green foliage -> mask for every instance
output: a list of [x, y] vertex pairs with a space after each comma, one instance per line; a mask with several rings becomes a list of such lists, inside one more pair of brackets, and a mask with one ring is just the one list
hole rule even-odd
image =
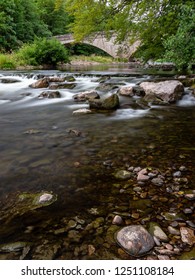
[[0, 69], [14, 69], [16, 68], [16, 64], [14, 60], [14, 57], [11, 55], [0, 54]]
[[14, 50], [21, 46], [24, 43], [33, 42], [36, 37], [49, 37], [55, 35], [63, 34], [68, 32], [67, 27], [72, 19], [65, 10], [66, 0], [33, 0], [29, 1], [25, 0], [0, 0], [0, 52], [6, 51], [5, 52]]
[[7, 51], [11, 49], [12, 47], [10, 46], [15, 46], [17, 41], [16, 33], [14, 27], [15, 29], [15, 24], [13, 19], [13, 15], [16, 7], [15, 6], [14, 0], [0, 0], [0, 52]]
[[68, 32], [68, 26], [71, 21], [71, 17], [69, 16], [65, 10], [66, 1], [62, 0], [36, 0], [36, 1], [40, 16], [42, 20], [47, 26], [52, 35], [57, 35], [64, 34]]
[[165, 51], [165, 59], [166, 59], [175, 63], [177, 68], [180, 70], [189, 69], [191, 69], [194, 64], [195, 66], [195, 10], [191, 7], [186, 5], [182, 5], [181, 10], [181, 12], [179, 16], [179, 26], [176, 33], [164, 41]]
[[43, 37], [50, 36], [51, 34], [48, 30], [47, 25], [41, 20], [39, 12], [34, 0], [29, 1], [23, 0], [14, 0], [16, 8], [15, 9], [13, 16], [13, 18], [15, 25], [14, 29], [17, 35], [17, 42], [19, 47], [22, 43], [28, 42], [32, 42], [34, 39], [34, 37], [38, 37], [42, 36]]
[[67, 47], [71, 55], [82, 55], [86, 56], [94, 54], [102, 56], [108, 56], [108, 54], [102, 50], [94, 46], [80, 43], [75, 43], [77, 44], [71, 44], [68, 46]]
[[55, 68], [57, 64], [61, 62], [64, 63], [70, 62], [69, 61], [68, 51], [65, 48], [60, 42], [55, 39], [49, 39], [43, 38], [45, 39], [39, 39], [35, 40], [35, 42], [31, 44], [26, 44], [19, 50], [17, 55], [19, 59], [24, 61], [25, 64], [37, 66], [35, 65], [49, 65]]
[[[164, 56], [165, 48], [169, 49], [170, 47], [171, 41], [167, 41], [166, 47], [164, 43], [169, 38], [171, 38], [173, 47], [173, 36], [177, 34], [178, 41], [183, 42], [182, 36], [178, 37], [180, 25], [181, 18], [178, 17], [183, 3], [190, 9], [194, 9], [194, 1], [190, 0], [127, 0], [102, 0], [98, 1], [94, 0], [67, 0], [67, 11], [74, 17], [74, 21], [71, 25], [71, 29], [74, 33], [75, 39], [80, 40], [91, 33], [98, 31], [107, 32], [111, 30], [118, 35], [118, 41], [122, 41], [126, 38], [132, 38], [128, 40], [131, 43], [138, 39], [141, 39], [141, 44], [136, 54], [136, 56], [144, 61], [159, 58]], [[190, 19], [186, 16], [186, 26]], [[187, 63], [189, 63], [189, 59], [185, 56]], [[186, 48], [186, 52], [190, 52], [192, 56], [191, 51], [187, 51], [188, 47]], [[190, 35], [194, 38], [194, 33]]]

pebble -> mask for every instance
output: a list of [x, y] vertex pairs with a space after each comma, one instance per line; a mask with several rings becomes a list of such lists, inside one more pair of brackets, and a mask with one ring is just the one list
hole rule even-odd
[[123, 180], [132, 178], [131, 177], [131, 172], [124, 170], [118, 170], [120, 171], [116, 172], [114, 176], [118, 179], [122, 179]]
[[177, 227], [178, 226], [178, 222], [177, 221], [173, 221], [170, 225], [173, 227]]
[[192, 209], [188, 208], [184, 208], [186, 209], [183, 209], [183, 212], [186, 214], [192, 214], [193, 213]]
[[143, 189], [140, 187], [135, 187], [134, 186], [133, 191], [138, 192], [139, 192]]
[[170, 244], [165, 244], [165, 248], [169, 250], [173, 250], [174, 249], [172, 245]]
[[195, 239], [194, 230], [191, 229], [186, 227], [182, 227], [180, 228], [181, 238], [182, 242], [186, 243], [190, 245], [191, 245], [195, 244]]
[[147, 169], [145, 168], [141, 170], [138, 172], [137, 179], [137, 181], [145, 182], [149, 180], [150, 178], [147, 174]]
[[182, 171], [186, 171], [188, 169], [184, 166], [180, 166], [179, 170]]
[[195, 224], [191, 221], [187, 220], [189, 221], [186, 221], [186, 224], [191, 227], [194, 228], [195, 228]]
[[74, 220], [70, 220], [68, 223], [68, 227], [67, 225], [68, 229], [76, 228], [75, 227], [77, 226], [77, 222]]
[[88, 246], [88, 255], [90, 256], [94, 254], [96, 250], [94, 246], [90, 244]]
[[165, 255], [158, 255], [158, 259], [161, 260], [170, 260], [169, 256]]
[[161, 186], [165, 183], [164, 182], [161, 178], [157, 177], [158, 178], [153, 178], [151, 181], [153, 185], [157, 186]]
[[122, 220], [121, 216], [117, 215], [113, 218], [112, 224], [119, 225], [121, 225], [123, 222], [123, 218]]
[[169, 226], [168, 229], [169, 233], [173, 235], [180, 235], [180, 231], [179, 230], [174, 228], [175, 227]]
[[191, 193], [193, 194], [186, 194], [184, 195], [186, 199], [191, 200], [195, 200], [195, 194]]
[[53, 197], [53, 195], [48, 193], [46, 193], [42, 194], [39, 198], [39, 203], [44, 203], [50, 201]]
[[160, 227], [157, 223], [153, 222], [150, 222], [149, 225], [149, 231], [151, 234], [151, 235], [155, 236], [158, 240], [163, 241], [168, 241], [168, 237], [165, 233]]
[[135, 173], [139, 172], [141, 169], [141, 167], [135, 167], [133, 171]]
[[173, 177], [181, 177], [182, 173], [181, 175], [181, 171], [177, 171], [173, 173]]

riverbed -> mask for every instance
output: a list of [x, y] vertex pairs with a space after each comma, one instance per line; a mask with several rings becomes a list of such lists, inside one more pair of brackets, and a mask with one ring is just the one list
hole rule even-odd
[[[120, 249], [114, 237], [116, 232], [123, 226], [132, 224], [148, 226], [150, 222], [156, 222], [168, 236], [168, 242], [160, 242], [159, 247], [173, 246], [171, 252], [167, 255], [169, 259], [177, 259], [193, 250], [192, 245], [181, 241], [181, 235], [169, 233], [168, 226], [178, 230], [183, 226], [194, 230], [194, 200], [188, 196], [194, 197], [195, 135], [194, 123], [195, 117], [195, 99], [187, 87], [181, 100], [174, 104], [139, 109], [122, 106], [114, 111], [98, 112], [87, 115], [74, 115], [73, 111], [82, 108], [88, 108], [87, 102], [75, 102], [73, 96], [78, 93], [96, 89], [100, 84], [100, 77], [109, 78], [114, 85], [133, 85], [152, 79], [170, 77], [166, 74], [151, 75], [135, 69], [113, 67], [105, 69], [78, 69], [63, 71], [24, 71], [0, 72], [0, 78], [15, 79], [14, 83], [0, 83], [0, 195], [2, 216], [9, 218], [10, 209], [15, 207], [14, 197], [22, 193], [50, 192], [57, 195], [57, 199], [52, 205], [30, 211], [17, 217], [9, 223], [1, 222], [1, 249], [4, 244], [10, 244], [10, 250], [0, 250], [0, 259], [129, 259], [133, 258]], [[28, 86], [43, 76], [74, 76], [76, 86], [72, 89], [60, 89], [61, 98], [38, 98], [43, 89], [33, 89]], [[149, 182], [140, 186], [136, 179], [136, 170], [147, 168], [153, 173], [157, 172], [163, 179], [163, 185], [157, 187]], [[123, 169], [131, 173], [131, 178], [117, 178], [115, 173]], [[158, 249], [143, 258], [160, 259]], [[100, 92], [101, 97], [109, 96], [118, 89], [114, 88], [109, 91]], [[112, 224], [116, 214], [122, 218], [121, 224]], [[128, 97], [120, 97], [120, 104], [128, 104]], [[169, 218], [172, 212], [177, 218]], [[19, 249], [15, 249], [14, 245], [19, 244]]]

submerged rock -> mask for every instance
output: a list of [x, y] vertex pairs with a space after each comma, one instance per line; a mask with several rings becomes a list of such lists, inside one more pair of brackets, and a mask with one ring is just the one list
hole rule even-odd
[[131, 172], [124, 170], [120, 170], [118, 171], [113, 175], [118, 179], [122, 179], [123, 180], [131, 178]]
[[63, 82], [61, 83], [52, 83], [49, 85], [49, 89], [53, 90], [58, 89], [74, 89], [72, 88], [76, 87], [76, 83], [68, 82]]
[[83, 109], [79, 109], [72, 112], [74, 113], [71, 114], [76, 115], [81, 115], [90, 114], [93, 112], [91, 110], [84, 108]]
[[31, 243], [26, 242], [22, 242], [18, 241], [19, 242], [8, 243], [0, 245], [0, 252], [15, 252], [20, 251], [25, 247]]
[[116, 240], [119, 245], [129, 254], [133, 256], [138, 257], [143, 255], [150, 251], [154, 246], [155, 244], [153, 238], [147, 230], [142, 226], [138, 225], [133, 225], [135, 226], [129, 226], [125, 227], [119, 231], [116, 235]]
[[0, 78], [0, 82], [2, 83], [6, 83], [7, 84], [20, 82], [22, 81], [14, 78], [10, 78], [4, 77], [5, 78]]
[[58, 91], [45, 91], [43, 92], [37, 97], [42, 98], [60, 98], [61, 96], [60, 92]]
[[[0, 220], [3, 221], [4, 225], [8, 224], [16, 218], [24, 215], [25, 214], [29, 213], [33, 210], [51, 205], [53, 203], [57, 200], [57, 195], [50, 192], [45, 191], [47, 192], [41, 191], [43, 192], [33, 193], [20, 193], [9, 199], [7, 199], [7, 203], [3, 208], [0, 213]], [[1, 234], [1, 229], [3, 232], [3, 227], [1, 227], [0, 232]]]

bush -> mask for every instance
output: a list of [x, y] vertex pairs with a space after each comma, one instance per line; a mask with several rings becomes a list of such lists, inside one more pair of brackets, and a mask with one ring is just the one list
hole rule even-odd
[[15, 61], [14, 60], [12, 56], [11, 55], [1, 54], [0, 55], [0, 68], [3, 69], [15, 69], [16, 67]]
[[31, 44], [26, 44], [20, 49], [18, 53], [18, 57], [23, 60], [25, 64], [37, 66], [38, 65], [46, 65], [54, 67], [59, 63], [65, 63], [69, 62], [69, 59], [68, 52], [65, 48], [58, 40], [54, 39], [49, 39], [43, 38], [45, 39], [39, 39], [35, 40], [35, 42]]

